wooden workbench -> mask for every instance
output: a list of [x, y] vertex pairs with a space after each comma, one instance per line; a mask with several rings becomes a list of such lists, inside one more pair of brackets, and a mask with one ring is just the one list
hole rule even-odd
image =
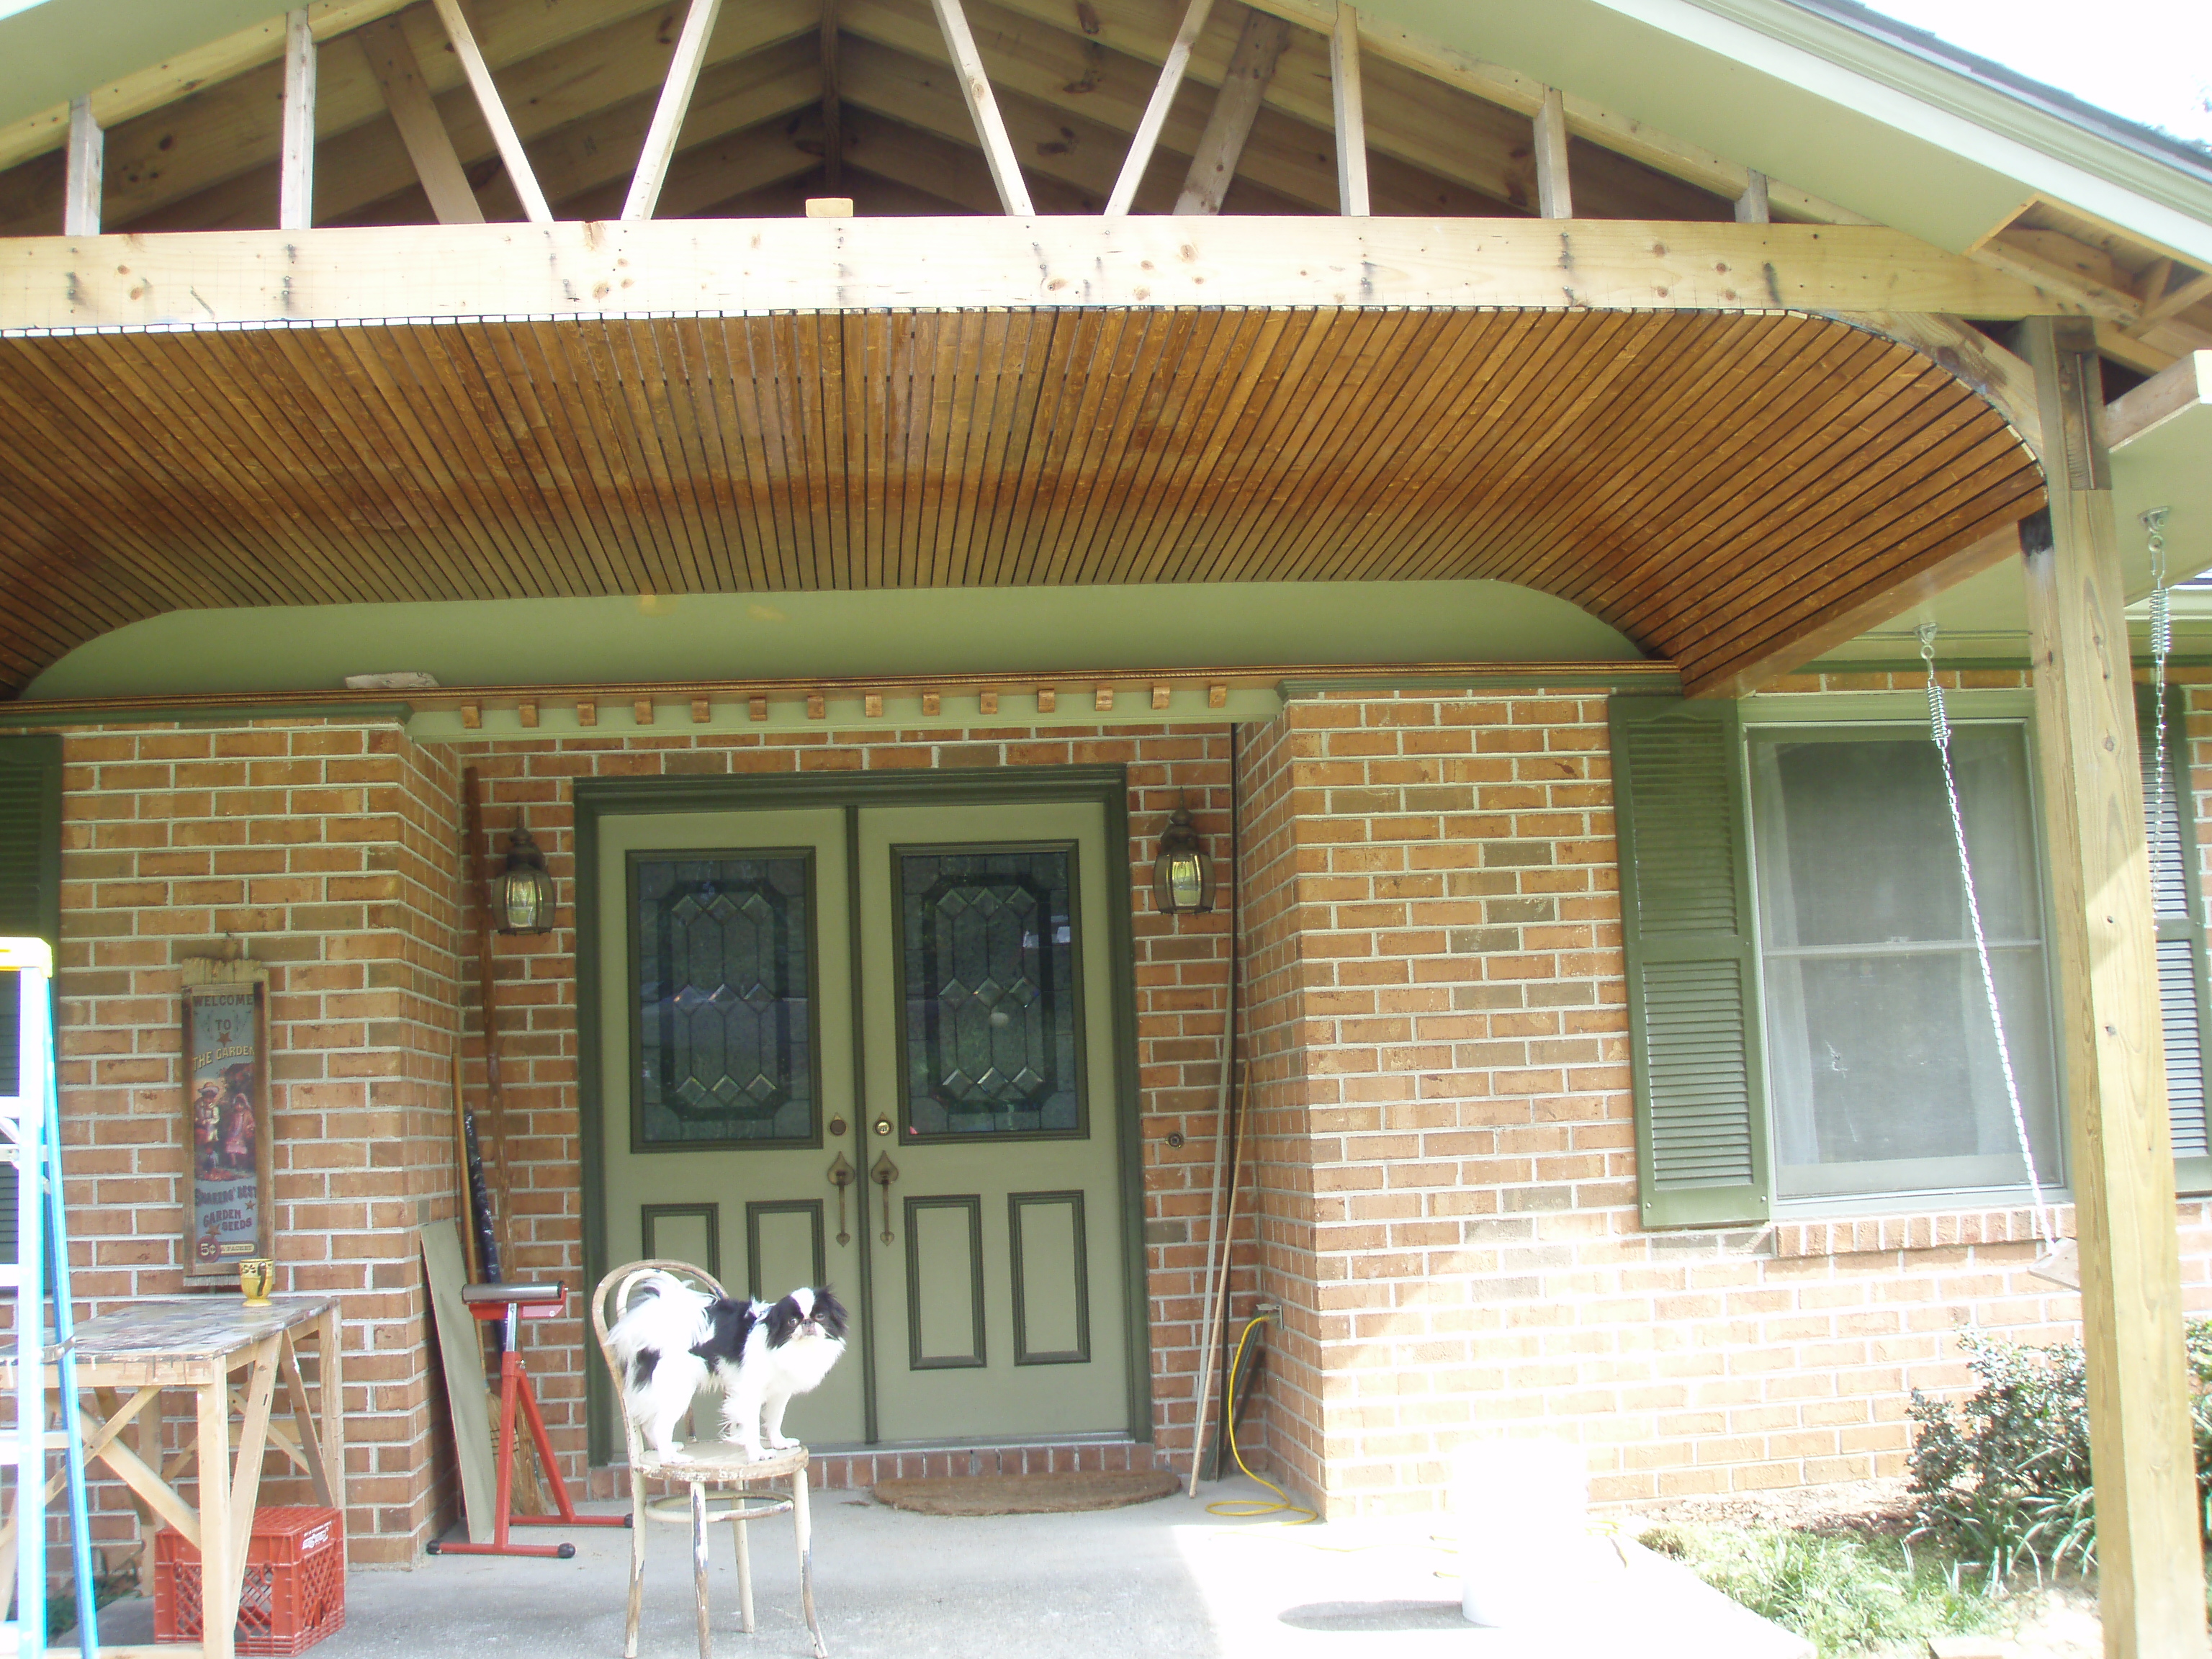
[[[200, 1551], [205, 1659], [233, 1659], [246, 1553], [266, 1454], [272, 1444], [307, 1477], [319, 1504], [344, 1510], [341, 1358], [337, 1300], [327, 1296], [288, 1295], [252, 1310], [234, 1294], [136, 1300], [78, 1324], [75, 1344], [76, 1382], [82, 1395], [87, 1468], [103, 1463], [137, 1496], [142, 1539], [142, 1584], [150, 1585], [151, 1534], [163, 1522], [175, 1528]], [[192, 1445], [164, 1462], [161, 1454], [161, 1395], [168, 1389], [190, 1389], [195, 1400], [196, 1431]], [[187, 1648], [103, 1645], [106, 1659], [173, 1659]], [[0, 1531], [0, 1583], [12, 1583], [15, 1519], [12, 1508]], [[313, 1402], [298, 1352], [303, 1340], [315, 1345], [316, 1384]], [[171, 1484], [197, 1468], [198, 1507], [187, 1504]], [[273, 1420], [280, 1378], [292, 1421]], [[13, 1361], [0, 1361], [0, 1389], [13, 1388]], [[233, 1455], [230, 1421], [234, 1409], [241, 1418]], [[62, 1490], [58, 1473], [49, 1482], [50, 1499]], [[76, 1656], [76, 1645], [50, 1649], [52, 1654]], [[55, 1367], [47, 1366], [47, 1388], [58, 1387]]]

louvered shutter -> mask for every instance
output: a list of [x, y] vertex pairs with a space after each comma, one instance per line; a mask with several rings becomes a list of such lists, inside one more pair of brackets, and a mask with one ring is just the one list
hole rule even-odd
[[1616, 696], [1610, 706], [1642, 1212], [1646, 1227], [1763, 1223], [1771, 1212], [1771, 1182], [1749, 862], [1749, 829], [1738, 708], [1731, 702]]
[[2199, 884], [2191, 793], [2185, 757], [2186, 726], [2180, 689], [2171, 689], [2166, 709], [2166, 784], [2162, 806], [2156, 786], [2157, 752], [2154, 698], [2149, 688], [2138, 688], [2139, 738], [2148, 833], [2169, 1114], [2179, 1191], [2212, 1192], [2212, 1144], [2208, 1144], [2206, 1038], [2212, 1034], [2204, 1012], [2212, 1006], [2204, 931], [2197, 923]]
[[[42, 735], [0, 738], [0, 936], [39, 936], [55, 945], [58, 933], [61, 744], [58, 737]], [[0, 1094], [13, 1094], [18, 1086], [19, 1019], [17, 975], [0, 971]], [[15, 1255], [16, 1222], [15, 1170], [0, 1164], [0, 1260], [12, 1261]]]

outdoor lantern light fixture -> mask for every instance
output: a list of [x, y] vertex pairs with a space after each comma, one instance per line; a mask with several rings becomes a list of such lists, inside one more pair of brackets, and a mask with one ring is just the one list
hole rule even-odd
[[493, 899], [501, 933], [512, 934], [546, 933], [553, 929], [554, 886], [543, 854], [519, 820], [510, 835], [504, 871], [495, 878]]
[[1180, 806], [1172, 812], [1168, 827], [1162, 832], [1153, 878], [1156, 909], [1162, 914], [1204, 913], [1213, 909], [1215, 864], [1194, 827], [1188, 810]]

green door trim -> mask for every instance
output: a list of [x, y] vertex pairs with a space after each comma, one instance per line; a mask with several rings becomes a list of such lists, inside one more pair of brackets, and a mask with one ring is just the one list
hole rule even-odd
[[[595, 1285], [609, 1268], [605, 1170], [599, 1156], [604, 1121], [597, 1010], [601, 994], [598, 871], [602, 819], [631, 814], [819, 807], [845, 808], [849, 843], [860, 810], [879, 806], [1094, 802], [1103, 808], [1109, 882], [1116, 851], [1128, 847], [1127, 781], [1121, 766], [1068, 766], [860, 775], [579, 779], [574, 784], [579, 1115], [585, 1289]], [[1117, 1144], [1125, 1265], [1124, 1318], [1129, 1334], [1126, 1389], [1131, 1437], [1142, 1443], [1152, 1440], [1150, 1331], [1143, 1228], [1143, 1192], [1131, 898], [1127, 892], [1108, 909], [1112, 1043], [1116, 1065]], [[608, 1421], [608, 1382], [600, 1365], [586, 1366], [589, 1462], [597, 1466], [612, 1462], [615, 1448]], [[867, 1182], [855, 1182], [856, 1227], [868, 1224]], [[871, 1382], [866, 1405], [869, 1440], [874, 1441], [873, 1355], [863, 1352]], [[872, 1296], [864, 1252], [862, 1295]]]

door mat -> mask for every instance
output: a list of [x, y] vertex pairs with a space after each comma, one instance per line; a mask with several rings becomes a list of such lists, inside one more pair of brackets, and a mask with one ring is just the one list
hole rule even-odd
[[1168, 1471], [1094, 1472], [941, 1478], [894, 1479], [879, 1482], [872, 1489], [875, 1498], [890, 1506], [917, 1513], [958, 1516], [1081, 1512], [1125, 1507], [1164, 1497], [1179, 1489], [1180, 1479]]

